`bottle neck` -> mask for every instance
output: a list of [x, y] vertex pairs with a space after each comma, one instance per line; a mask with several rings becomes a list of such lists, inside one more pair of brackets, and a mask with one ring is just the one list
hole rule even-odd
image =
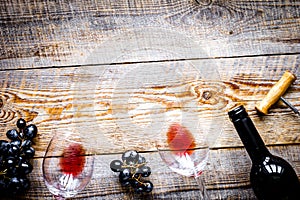
[[253, 163], [262, 159], [266, 156], [270, 154], [264, 143], [257, 130], [245, 109], [243, 106], [239, 106], [233, 110], [228, 113], [238, 133], [240, 138], [244, 145], [252, 161]]

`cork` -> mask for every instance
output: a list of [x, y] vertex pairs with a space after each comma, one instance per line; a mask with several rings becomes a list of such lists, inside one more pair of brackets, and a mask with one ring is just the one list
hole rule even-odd
[[265, 97], [265, 98], [258, 102], [257, 103], [255, 107], [257, 111], [266, 115], [267, 113], [268, 115], [268, 109], [280, 99], [280, 98], [286, 91], [292, 83], [296, 80], [296, 76], [292, 73], [290, 71], [286, 71], [281, 78], [271, 89]]

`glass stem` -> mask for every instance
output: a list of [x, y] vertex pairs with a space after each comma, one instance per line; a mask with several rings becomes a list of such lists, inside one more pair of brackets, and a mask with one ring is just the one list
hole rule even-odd
[[206, 188], [203, 182], [202, 177], [200, 177], [200, 176], [202, 172], [199, 174], [200, 173], [196, 171], [195, 168], [194, 164], [191, 159], [187, 154], [185, 154], [186, 160], [190, 165], [190, 166], [193, 170], [194, 174], [194, 177], [199, 187], [200, 193], [200, 198], [198, 199], [203, 200], [210, 200], [209, 196], [208, 196]]
[[200, 198], [198, 199], [203, 200], [210, 200], [210, 199], [207, 192], [206, 188], [201, 177], [194, 177], [199, 187], [200, 193]]

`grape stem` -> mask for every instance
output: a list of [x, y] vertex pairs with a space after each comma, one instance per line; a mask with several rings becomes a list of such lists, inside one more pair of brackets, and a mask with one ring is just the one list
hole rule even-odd
[[6, 173], [7, 169], [4, 169], [4, 170], [0, 172], [0, 175], [6, 175]]
[[140, 174], [138, 178], [135, 178], [134, 175], [136, 174], [133, 174], [132, 178], [136, 180], [138, 183], [142, 184], [144, 183], [140, 181], [141, 176]]
[[122, 165], [121, 168], [135, 168], [135, 169], [146, 165], [148, 163], [146, 162], [139, 164], [137, 163], [133, 165]]
[[210, 199], [209, 197], [206, 189], [202, 179], [201, 177], [196, 177], [194, 176], [195, 179], [199, 187], [200, 192], [201, 196], [200, 194], [200, 199], [204, 200], [208, 200]]
[[[140, 164], [136, 163], [132, 165], [122, 165], [121, 168], [130, 168], [130, 169], [132, 172], [134, 168], [135, 170], [141, 167], [146, 165], [148, 163], [146, 162]], [[138, 183], [142, 184], [144, 183], [140, 181], [141, 175], [140, 173], [137, 179], [135, 176], [137, 174], [135, 173], [134, 172], [131, 178], [136, 180]]]

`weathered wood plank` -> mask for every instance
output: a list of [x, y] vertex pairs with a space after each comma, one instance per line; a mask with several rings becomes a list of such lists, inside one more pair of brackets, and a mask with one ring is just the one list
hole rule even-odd
[[[121, 187], [118, 183], [118, 175], [109, 170], [109, 163], [114, 159], [119, 159], [121, 155], [100, 155], [96, 156], [96, 162], [94, 174], [92, 179], [86, 190], [80, 193], [75, 199], [87, 198], [94, 199], [184, 199], [198, 199], [198, 187], [196, 182], [193, 178], [183, 177], [169, 170], [162, 161], [157, 152], [151, 153], [143, 153], [149, 163], [148, 164], [152, 169], [152, 173], [149, 178], [153, 183], [155, 187], [152, 193], [141, 197], [132, 193]], [[250, 186], [249, 174], [251, 162], [246, 152], [243, 148], [234, 148], [232, 149], [226, 149], [212, 150], [210, 156], [209, 163], [206, 170], [203, 174], [204, 181], [211, 199], [256, 199]], [[50, 194], [47, 190], [43, 182], [41, 167], [42, 158], [34, 159], [34, 170], [30, 175], [30, 179], [32, 183], [32, 187], [23, 198], [28, 199], [52, 199]], [[300, 145], [288, 145], [282, 146], [271, 147], [270, 151], [275, 154], [287, 159], [295, 169], [300, 178], [300, 159], [299, 155], [300, 149]]]
[[[88, 140], [92, 141], [98, 152], [119, 152], [126, 148], [137, 148], [141, 150], [154, 150], [153, 144], [161, 134], [166, 132], [170, 122], [181, 121], [194, 133], [199, 126], [208, 134], [216, 134], [215, 147], [229, 147], [242, 146], [227, 116], [227, 110], [238, 104], [245, 104], [262, 136], [267, 144], [291, 144], [300, 142], [299, 130], [300, 126], [298, 117], [289, 109], [282, 105], [277, 105], [272, 108], [269, 115], [262, 117], [258, 116], [254, 109], [255, 103], [261, 99], [282, 75], [285, 70], [292, 70], [299, 78], [299, 56], [273, 56], [267, 57], [196, 60], [187, 61], [142, 63], [122, 65], [100, 66], [91, 66], [68, 68], [58, 68], [4, 71], [0, 71], [0, 98], [2, 102], [0, 117], [2, 125], [0, 126], [2, 138], [5, 137], [5, 131], [15, 123], [18, 118], [22, 117], [37, 124], [40, 130], [37, 140], [37, 156], [42, 156], [52, 135], [51, 129], [56, 128], [61, 129], [72, 126], [78, 129]], [[299, 79], [291, 87], [284, 96], [299, 109], [300, 103], [300, 92]]]
[[137, 1], [94, 1], [83, 3], [77, 0], [71, 2], [17, 1], [3, 1], [0, 5], [0, 64], [1, 69], [8, 69], [86, 64], [105, 64], [115, 62], [136, 62], [198, 58], [275, 54], [296, 54], [300, 52], [299, 38], [300, 30], [299, 1], [232, 1], [214, 0], [210, 5], [200, 5], [191, 0], [185, 1], [174, 0], [168, 1], [163, 0], [155, 1], [151, 0]]
[[[198, 127], [202, 127], [206, 133], [218, 133], [207, 169], [203, 176], [212, 199], [255, 199], [249, 184], [249, 176], [250, 162], [237, 135], [227, 117], [226, 112], [233, 106], [241, 103], [245, 105], [264, 140], [270, 147], [272, 152], [285, 158], [294, 166], [299, 177], [300, 167], [299, 153], [300, 129], [299, 118], [283, 105], [279, 103], [272, 108], [269, 115], [262, 117], [257, 115], [254, 109], [255, 102], [261, 99], [286, 70], [292, 70], [299, 78], [300, 48], [300, 3], [296, 1], [232, 1], [216, 0], [199, 5], [193, 0], [182, 1], [176, 0], [151, 0], [115, 1], [107, 0], [82, 2], [78, 0], [64, 2], [58, 1], [22, 0], [18, 1], [0, 1], [0, 139], [4, 138], [6, 130], [14, 125], [18, 117], [22, 117], [37, 124], [40, 131], [34, 146], [37, 151], [34, 161], [34, 171], [30, 176], [33, 185], [31, 190], [19, 199], [53, 199], [43, 183], [41, 171], [42, 156], [52, 135], [51, 129], [76, 128], [96, 150], [97, 158], [94, 176], [88, 188], [76, 198], [105, 199], [198, 199], [197, 181], [171, 173], [161, 162], [153, 143], [166, 129], [170, 121], [182, 120], [193, 133]], [[150, 180], [156, 185], [153, 193], [148, 196], [138, 196], [128, 193], [117, 184], [117, 176], [108, 169], [109, 162], [126, 149], [143, 150], [153, 170]], [[300, 103], [300, 87], [298, 79], [284, 96], [299, 109]], [[202, 122], [197, 126], [199, 118]]]

